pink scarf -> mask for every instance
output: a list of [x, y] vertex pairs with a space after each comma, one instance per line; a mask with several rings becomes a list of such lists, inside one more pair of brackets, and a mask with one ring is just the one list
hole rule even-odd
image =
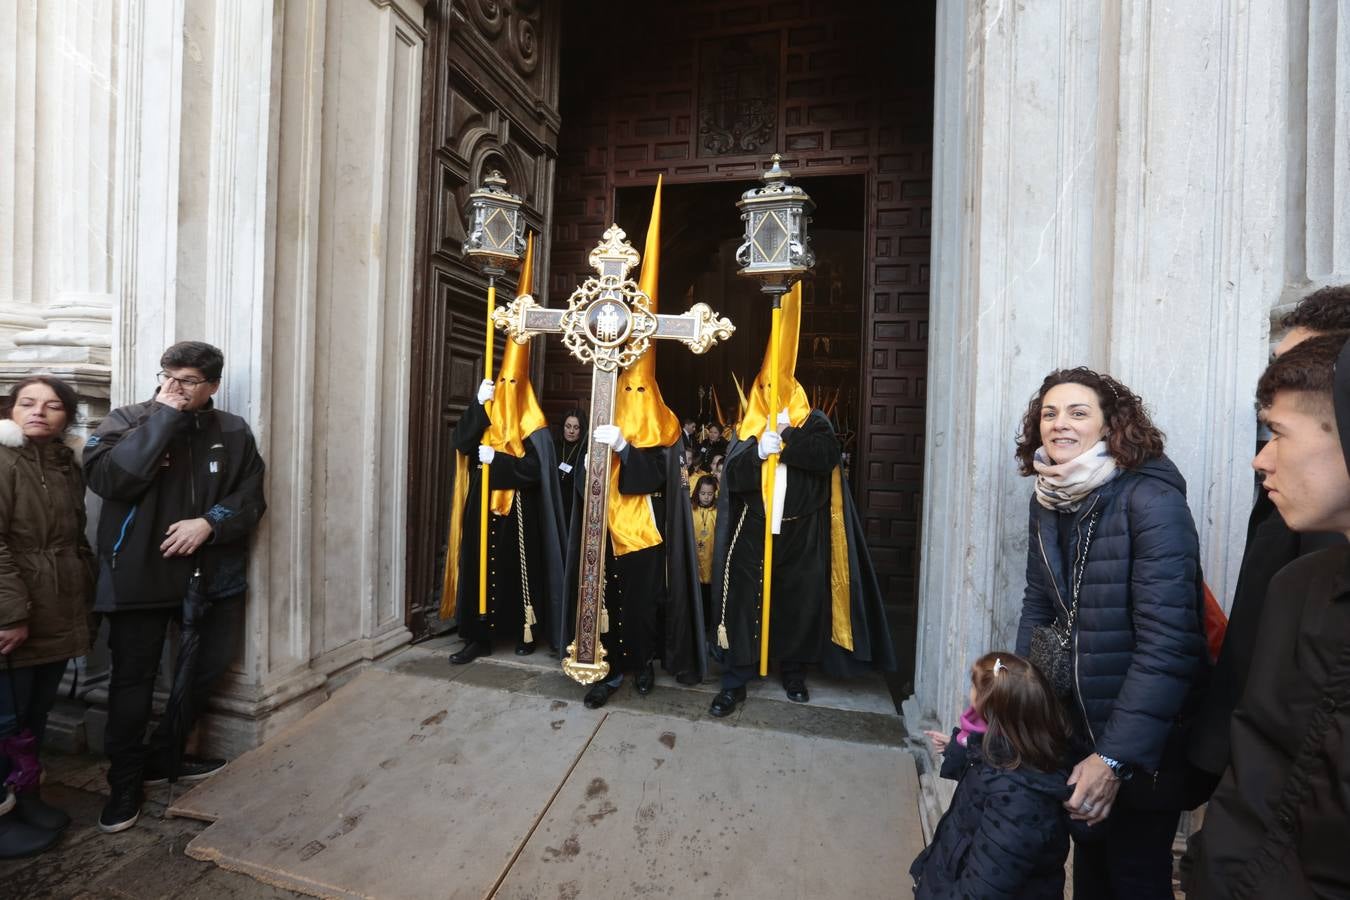
[[962, 746], [966, 746], [970, 734], [984, 734], [987, 730], [987, 724], [978, 711], [972, 706], [965, 710], [959, 720], [959, 728], [956, 739]]

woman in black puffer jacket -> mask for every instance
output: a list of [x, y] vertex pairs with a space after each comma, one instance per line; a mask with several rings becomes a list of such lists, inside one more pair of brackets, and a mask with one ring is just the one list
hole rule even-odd
[[[1026, 589], [1018, 632], [1017, 653], [1035, 658], [1033, 633], [1053, 624], [1069, 635], [1067, 684], [1062, 699], [1075, 726], [1076, 764], [1069, 780], [1075, 791], [1065, 804], [1074, 818], [1094, 825], [1106, 821], [1100, 841], [1075, 844], [1074, 896], [1126, 900], [1171, 899], [1172, 843], [1181, 809], [1189, 805], [1183, 789], [1185, 726], [1207, 667], [1202, 626], [1203, 598], [1196, 529], [1185, 499], [1185, 480], [1163, 452], [1163, 435], [1150, 421], [1139, 397], [1110, 376], [1081, 368], [1051, 372], [1029, 404], [1016, 452], [1023, 475], [1037, 476], [1031, 504]], [[1043, 630], [1036, 644], [1050, 644]]]

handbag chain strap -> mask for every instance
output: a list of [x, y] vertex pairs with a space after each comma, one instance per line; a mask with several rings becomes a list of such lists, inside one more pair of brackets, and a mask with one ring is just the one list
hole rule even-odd
[[1095, 511], [1089, 518], [1085, 535], [1075, 568], [1071, 596], [1071, 604], [1065, 632], [1066, 637], [1072, 635], [1078, 610], [1083, 578], [1090, 546], [1096, 522], [1101, 513]]

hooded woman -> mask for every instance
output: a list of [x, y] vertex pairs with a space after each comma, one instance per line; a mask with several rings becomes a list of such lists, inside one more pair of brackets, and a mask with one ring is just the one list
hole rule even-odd
[[[829, 419], [812, 407], [794, 375], [801, 310], [801, 284], [783, 297], [778, 373], [772, 371], [769, 347], [737, 433], [748, 436], [731, 445], [724, 465], [718, 516], [718, 538], [713, 569], [713, 611], [718, 620], [717, 636], [723, 663], [722, 688], [709, 709], [714, 717], [728, 716], [745, 698], [747, 685], [759, 661], [765, 525], [764, 466], [771, 456], [778, 466], [774, 505], [774, 536], [769, 656], [778, 662], [783, 688], [791, 701], [806, 702], [809, 698], [804, 676], [809, 665], [821, 664], [831, 674], [852, 675], [874, 668], [894, 670], [895, 656], [881, 603], [881, 595], [860, 524], [842, 478], [840, 445]], [[770, 406], [770, 386], [777, 379], [783, 405], [774, 416]]]
[[[67, 383], [45, 375], [20, 380], [0, 407], [4, 417], [0, 422], [0, 784], [16, 780], [21, 764], [32, 764], [69, 659], [87, 654], [90, 644], [89, 614], [92, 606], [93, 556], [85, 536], [84, 480], [72, 450], [62, 439], [75, 416], [77, 396]], [[38, 785], [21, 783], [13, 797], [5, 786], [0, 788], [0, 858], [14, 858], [40, 852], [54, 843], [71, 818], [40, 800]], [[31, 742], [27, 760], [17, 758], [23, 742]], [[27, 729], [32, 738], [20, 737], [20, 728]]]
[[[508, 340], [496, 382], [483, 381], [474, 404], [465, 410], [452, 435], [457, 465], [441, 616], [455, 619], [465, 645], [450, 657], [451, 664], [463, 664], [492, 652], [495, 636], [515, 639], [517, 656], [533, 654], [538, 637], [544, 633], [555, 647], [560, 647], [564, 572], [562, 553], [564, 525], [553, 442], [530, 383], [528, 338], [524, 344]], [[490, 510], [488, 526], [487, 615], [479, 615], [480, 466], [489, 467]], [[531, 235], [519, 284], [519, 294], [529, 294], [532, 277], [533, 243]]]

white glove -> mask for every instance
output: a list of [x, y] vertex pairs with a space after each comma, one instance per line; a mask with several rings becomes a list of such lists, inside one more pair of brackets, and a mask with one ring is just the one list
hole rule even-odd
[[489, 445], [483, 444], [478, 447], [478, 458], [480, 463], [487, 464], [491, 464], [495, 456], [495, 450]]
[[782, 439], [779, 433], [775, 431], [767, 430], [760, 438], [758, 442], [758, 453], [761, 460], [765, 460], [771, 455], [779, 453], [783, 445]]
[[494, 398], [495, 388], [493, 381], [485, 379], [481, 382], [477, 392], [477, 400], [480, 405], [485, 405]]
[[781, 435], [786, 428], [791, 426], [791, 422], [788, 407], [784, 407], [779, 413], [777, 417], [776, 428], [777, 433]]
[[599, 425], [595, 430], [593, 436], [597, 442], [609, 445], [614, 452], [621, 452], [629, 445], [617, 425]]

